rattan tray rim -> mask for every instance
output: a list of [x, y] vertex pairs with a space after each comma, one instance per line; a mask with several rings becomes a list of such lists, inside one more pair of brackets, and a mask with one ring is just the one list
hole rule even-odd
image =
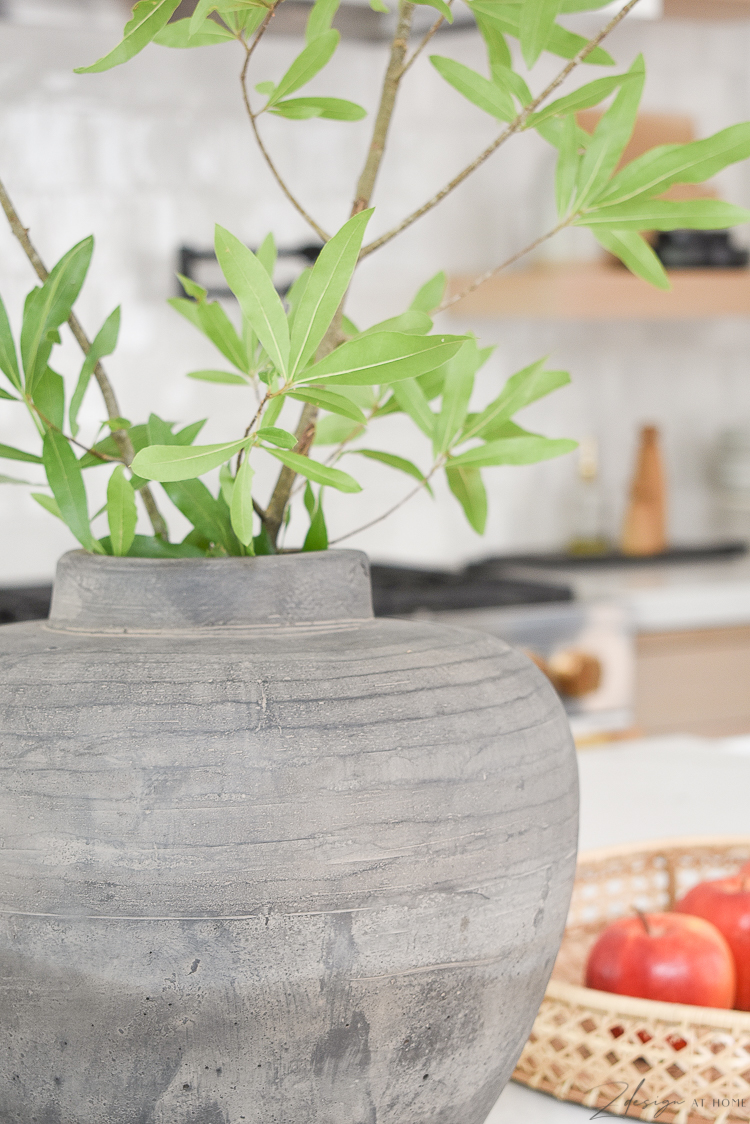
[[750, 1012], [662, 1002], [601, 991], [552, 979], [547, 986], [547, 993], [550, 997], [577, 1007], [590, 1007], [599, 1011], [608, 1011], [614, 1016], [639, 1015], [677, 1024], [701, 1024], [736, 1030], [750, 1030]]
[[636, 841], [580, 851], [578, 855], [578, 865], [588, 862], [597, 862], [607, 858], [612, 858], [642, 852], [685, 848], [687, 846], [718, 848], [750, 845], [750, 834], [712, 835], [700, 835], [657, 837], [641, 841]]

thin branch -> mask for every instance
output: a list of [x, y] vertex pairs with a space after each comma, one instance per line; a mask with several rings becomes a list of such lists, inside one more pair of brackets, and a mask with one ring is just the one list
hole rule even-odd
[[352, 215], [356, 215], [368, 207], [383, 156], [387, 135], [394, 109], [399, 85], [404, 72], [404, 63], [415, 5], [411, 0], [402, 0], [397, 26], [391, 45], [389, 60], [383, 82], [380, 101], [373, 129], [372, 137], [365, 164], [357, 185], [356, 195], [352, 208]]
[[[432, 38], [440, 28], [445, 21], [445, 17], [440, 15], [427, 32], [408, 60], [406, 60], [403, 66], [400, 77], [402, 78], [426, 47]], [[448, 7], [452, 6], [454, 0], [447, 0]]]
[[446, 299], [434, 310], [435, 314], [443, 311], [462, 300], [499, 272], [505, 269], [544, 243], [570, 224], [576, 216], [572, 215], [562, 221], [554, 228], [540, 236], [524, 248], [517, 252], [497, 266], [475, 278], [473, 282], [460, 292]]
[[245, 64], [243, 68], [243, 85], [244, 83], [244, 77], [246, 74], [250, 59], [262, 37], [263, 37], [275, 13], [276, 9], [283, 0], [277, 0], [270, 8], [266, 16], [257, 31], [251, 44], [242, 43], [246, 49], [246, 57]]
[[[30, 239], [28, 228], [24, 227], [12, 202], [2, 182], [0, 180], [0, 201], [12, 231], [22, 247], [43, 284], [50, 274]], [[97, 362], [93, 372], [102, 394], [109, 418], [122, 417], [115, 392], [105, 372], [101, 362]], [[169, 531], [147, 484], [139, 490], [156, 537], [167, 539]], [[129, 467], [136, 453], [126, 430], [119, 429], [112, 432], [112, 436], [120, 450], [123, 462]], [[71, 313], [68, 323], [75, 338], [84, 354], [88, 355], [92, 345], [75, 314]]]
[[638, 0], [629, 0], [618, 14], [593, 38], [587, 43], [544, 90], [526, 106], [508, 126], [482, 153], [421, 207], [414, 211], [395, 227], [364, 247], [360, 255], [360, 260], [387, 243], [435, 207], [478, 168], [503, 144], [512, 136], [523, 129], [529, 117], [565, 80], [611, 32], [634, 7]]
[[326, 232], [305, 209], [292, 193], [281, 176], [261, 137], [257, 126], [256, 115], [252, 109], [247, 88], [247, 78], [250, 59], [262, 33], [268, 25], [273, 14], [273, 8], [259, 29], [254, 41], [246, 50], [246, 56], [241, 73], [240, 79], [243, 102], [250, 122], [257, 145], [270, 171], [287, 199], [323, 242], [330, 241], [330, 236]]
[[29, 406], [38, 416], [46, 427], [56, 432], [66, 439], [69, 443], [74, 445], [103, 462], [113, 462], [119, 464], [123, 463], [122, 458], [103, 453], [79, 441], [74, 437], [66, 435], [62, 429], [49, 420], [34, 402], [27, 398], [26, 401]]
[[422, 490], [440, 466], [441, 462], [437, 462], [421, 482], [397, 503], [381, 515], [356, 529], [336, 539], [329, 541], [329, 547], [337, 544], [379, 523], [387, 518]]

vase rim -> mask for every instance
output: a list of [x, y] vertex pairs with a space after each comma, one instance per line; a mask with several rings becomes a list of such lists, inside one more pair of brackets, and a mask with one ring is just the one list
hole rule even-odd
[[48, 626], [56, 630], [93, 632], [164, 631], [287, 625], [366, 619], [373, 616], [367, 555], [355, 550], [288, 553], [253, 557], [154, 559], [102, 556], [79, 550], [66, 553], [58, 562]]

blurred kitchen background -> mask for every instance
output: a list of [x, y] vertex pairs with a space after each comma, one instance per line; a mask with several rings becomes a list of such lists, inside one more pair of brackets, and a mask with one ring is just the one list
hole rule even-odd
[[[750, 732], [750, 566], [735, 545], [716, 560], [570, 569], [565, 558], [522, 557], [561, 552], [588, 531], [615, 545], [620, 538], [642, 425], [658, 427], [667, 482], [668, 542], [676, 547], [739, 543], [750, 537], [750, 273], [742, 262], [750, 231], [733, 230], [734, 267], [675, 273], [675, 292], [664, 297], [605, 262], [589, 231], [569, 231], [439, 322], [444, 331], [470, 330], [497, 349], [478, 380], [484, 404], [511, 373], [544, 355], [572, 373], [572, 384], [526, 410], [519, 419], [531, 430], [582, 440], [584, 453], [534, 466], [487, 470], [490, 516], [484, 538], [471, 531], [455, 499], [438, 484], [435, 501], [422, 494], [385, 521], [347, 541], [377, 563], [453, 571], [491, 556], [516, 560], [472, 575], [554, 588], [516, 596], [530, 610], [509, 609], [500, 594], [487, 610], [464, 598], [449, 610], [533, 650], [542, 661], [585, 650], [601, 664], [599, 679], [585, 678], [566, 696], [580, 738], [634, 731]], [[181, 52], [152, 45], [128, 65], [100, 75], [76, 76], [72, 68], [91, 63], [115, 44], [130, 7], [121, 0], [0, 0], [0, 174], [43, 256], [49, 263], [91, 231], [97, 237], [93, 268], [77, 309], [90, 333], [122, 303], [120, 346], [106, 364], [126, 417], [140, 422], [149, 409], [183, 424], [206, 415], [205, 441], [231, 440], [249, 409], [246, 390], [186, 380], [184, 372], [216, 364], [212, 348], [165, 302], [176, 293], [179, 248], [209, 249], [216, 221], [255, 247], [270, 230], [283, 250], [311, 244], [315, 237], [281, 194], [256, 149], [238, 97], [240, 58], [234, 44]], [[438, 208], [363, 264], [346, 311], [363, 327], [404, 310], [419, 286], [441, 268], [453, 279], [488, 270], [553, 225], [554, 151], [534, 134], [525, 134], [505, 146]], [[648, 65], [643, 127], [657, 130], [656, 141], [698, 138], [750, 117], [750, 0], [644, 0], [606, 44], [622, 70], [643, 50]], [[444, 184], [497, 134], [497, 125], [459, 96], [424, 59], [407, 74], [376, 193], [371, 235], [386, 230]], [[308, 210], [329, 230], [345, 221], [369, 139], [370, 124], [262, 119], [263, 136], [279, 167]], [[57, 556], [74, 545], [69, 532], [29, 499], [26, 488], [0, 486], [0, 586], [27, 586], [51, 580]], [[374, 110], [385, 64], [388, 18], [352, 3], [341, 9], [342, 46], [308, 92], [351, 98]], [[355, 467], [364, 497], [328, 492], [328, 519], [333, 538], [379, 514], [405, 495], [407, 479], [364, 459]], [[254, 82], [278, 77], [302, 47], [303, 5], [287, 0], [288, 14], [259, 52]], [[34, 276], [8, 228], [0, 223], [0, 288], [15, 326]], [[433, 49], [483, 71], [484, 44], [458, 11], [455, 26], [436, 35]], [[378, 444], [427, 465], [427, 449], [412, 425], [397, 416], [380, 423]], [[750, 207], [750, 161], [717, 175], [710, 188], [732, 203]], [[17, 410], [0, 409], [0, 442], [25, 444]], [[94, 431], [104, 415], [93, 388], [79, 417], [85, 432]], [[566, 25], [586, 35], [602, 25], [603, 13], [566, 17]], [[545, 55], [533, 74], [535, 90], [560, 69], [560, 60]], [[448, 605], [438, 597], [417, 604], [418, 612], [440, 612]], [[181, 517], [164, 501], [177, 536], [184, 532]], [[575, 83], [607, 72], [592, 66]], [[384, 594], [383, 611], [404, 611]], [[71, 347], [69, 371], [80, 362]], [[425, 27], [435, 14], [423, 7]]]

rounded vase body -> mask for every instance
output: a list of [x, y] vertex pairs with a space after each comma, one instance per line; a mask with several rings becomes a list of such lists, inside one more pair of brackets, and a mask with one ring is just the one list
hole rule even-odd
[[50, 620], [0, 629], [0, 1121], [13, 1124], [481, 1124], [510, 1074], [531, 1027], [561, 939], [574, 873], [577, 826], [577, 770], [567, 719], [551, 687], [530, 661], [491, 636], [421, 622], [372, 618], [366, 556], [354, 551], [222, 560], [105, 559], [76, 551], [60, 560]]

